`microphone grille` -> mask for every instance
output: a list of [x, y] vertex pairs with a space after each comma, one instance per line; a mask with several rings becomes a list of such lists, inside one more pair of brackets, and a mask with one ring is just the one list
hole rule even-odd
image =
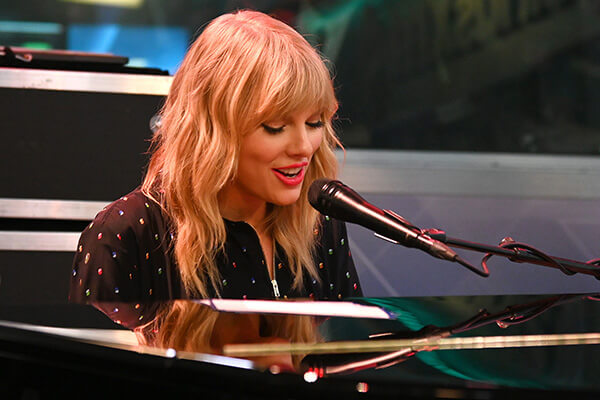
[[310, 187], [308, 193], [308, 199], [310, 204], [314, 207], [318, 209], [319, 199], [323, 190], [332, 180], [323, 178], [322, 179], [318, 179], [313, 182]]
[[322, 178], [324, 179], [316, 179], [310, 186], [308, 195], [309, 203], [318, 211], [322, 214], [336, 216], [331, 214], [335, 210], [332, 210], [332, 202], [334, 199], [334, 195], [344, 186], [340, 181]]

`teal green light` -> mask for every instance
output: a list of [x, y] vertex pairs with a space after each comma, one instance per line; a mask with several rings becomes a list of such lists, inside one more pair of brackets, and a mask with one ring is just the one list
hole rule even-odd
[[52, 49], [52, 47], [50, 43], [44, 42], [31, 41], [29, 42], [25, 42], [21, 44], [21, 47], [32, 49], [41, 50], [48, 50]]

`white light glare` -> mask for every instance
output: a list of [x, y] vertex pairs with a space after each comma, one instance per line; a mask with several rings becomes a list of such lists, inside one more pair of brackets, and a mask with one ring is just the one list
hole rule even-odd
[[314, 371], [310, 370], [310, 371], [305, 372], [304, 376], [304, 380], [308, 383], [313, 383], [317, 381], [318, 377], [317, 373]]

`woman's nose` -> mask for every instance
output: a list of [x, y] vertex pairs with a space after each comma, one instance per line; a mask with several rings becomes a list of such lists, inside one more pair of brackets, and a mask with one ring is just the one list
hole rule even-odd
[[293, 156], [310, 157], [313, 151], [312, 144], [309, 137], [309, 133], [306, 127], [303, 125], [293, 130], [295, 132], [291, 135], [289, 144], [288, 149], [289, 154]]

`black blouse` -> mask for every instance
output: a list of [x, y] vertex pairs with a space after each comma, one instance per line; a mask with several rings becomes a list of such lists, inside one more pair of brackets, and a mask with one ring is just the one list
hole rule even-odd
[[[168, 220], [160, 207], [138, 189], [109, 205], [98, 214], [81, 235], [73, 265], [69, 298], [71, 302], [105, 304], [99, 308], [110, 316], [113, 320], [131, 325], [132, 311], [138, 324], [148, 322], [152, 312], [150, 304], [176, 299], [187, 298], [176, 265], [171, 245], [174, 235], [169, 230]], [[319, 239], [314, 261], [319, 273], [320, 281], [306, 276], [302, 290], [292, 289], [293, 276], [282, 250], [278, 245], [274, 271], [280, 298], [305, 297], [320, 300], [362, 296], [362, 291], [348, 245], [346, 228], [343, 222], [324, 216], [319, 230], [314, 230]], [[221, 277], [220, 295], [224, 298], [245, 299], [274, 299], [275, 295], [258, 236], [254, 229], [247, 223], [224, 220], [227, 234], [225, 253], [216, 260]], [[209, 285], [209, 292], [214, 298], [216, 291]], [[129, 311], [125, 319], [124, 307]]]

